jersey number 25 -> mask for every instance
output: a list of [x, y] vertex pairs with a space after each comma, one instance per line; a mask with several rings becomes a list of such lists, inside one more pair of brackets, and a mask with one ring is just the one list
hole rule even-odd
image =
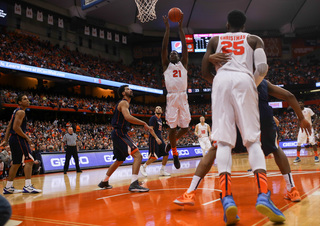
[[[234, 53], [234, 55], [243, 55], [245, 50], [243, 45], [244, 41], [244, 40], [241, 41], [234, 42], [228, 41], [223, 41], [222, 40], [221, 45], [223, 45], [222, 50], [223, 53]], [[231, 49], [232, 48], [234, 49]]]

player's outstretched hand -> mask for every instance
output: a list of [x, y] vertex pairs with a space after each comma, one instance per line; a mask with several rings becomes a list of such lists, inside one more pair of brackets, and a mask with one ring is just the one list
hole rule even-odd
[[145, 123], [144, 125], [144, 129], [149, 132], [152, 132], [153, 130], [154, 129], [149, 126], [147, 126], [149, 125]]
[[312, 131], [312, 128], [310, 123], [309, 123], [305, 118], [301, 120], [300, 123], [300, 127], [302, 131], [304, 131], [309, 135], [311, 135]]
[[167, 29], [168, 28], [171, 27], [169, 25], [168, 16], [166, 15], [164, 15], [163, 18], [164, 23]]

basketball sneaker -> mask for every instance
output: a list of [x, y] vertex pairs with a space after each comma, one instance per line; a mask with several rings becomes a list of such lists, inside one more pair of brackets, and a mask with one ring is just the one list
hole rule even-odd
[[171, 176], [171, 174], [167, 172], [163, 169], [161, 169], [160, 172], [159, 176]]
[[33, 185], [28, 185], [30, 186], [24, 186], [23, 189], [23, 193], [38, 193], [42, 192], [42, 190], [34, 188]]
[[174, 201], [175, 204], [182, 206], [187, 205], [194, 206], [195, 200], [195, 196], [196, 192], [195, 190], [188, 193], [187, 194], [187, 190], [182, 196], [179, 197], [175, 200]]
[[179, 157], [178, 155], [173, 155], [173, 159], [175, 168], [178, 169], [180, 168], [180, 164]]
[[140, 170], [141, 174], [145, 177], [147, 177], [146, 167], [145, 167], [142, 165], [141, 164]]
[[12, 186], [9, 188], [4, 187], [3, 190], [3, 194], [11, 194], [20, 193], [23, 191], [21, 190], [16, 189]]
[[319, 162], [319, 157], [317, 156], [315, 156], [315, 162]]
[[296, 159], [292, 162], [296, 163], [301, 162], [301, 161], [300, 157], [296, 157]]
[[237, 223], [240, 219], [238, 215], [237, 214], [238, 210], [236, 205], [235, 203], [232, 195], [224, 196], [226, 197], [222, 198], [221, 199], [222, 195], [220, 192], [220, 199], [223, 206], [224, 212], [224, 220], [226, 224], [227, 225], [231, 225]]
[[301, 200], [300, 194], [299, 193], [295, 187], [293, 187], [290, 192], [289, 190], [286, 195], [285, 194], [284, 198], [293, 202], [300, 202]]
[[261, 214], [266, 215], [269, 219], [270, 221], [275, 222], [282, 222], [286, 220], [284, 215], [282, 213], [273, 203], [270, 198], [271, 193], [269, 190], [267, 194], [263, 193], [258, 194], [258, 196], [256, 204], [256, 208]]
[[137, 181], [136, 179], [136, 181], [132, 182], [129, 187], [129, 191], [134, 192], [148, 192], [149, 190], [150, 189], [140, 186], [138, 179]]
[[171, 149], [171, 144], [169, 143], [167, 143], [165, 147], [165, 152], [168, 153], [169, 153], [169, 152]]
[[102, 181], [98, 184], [98, 188], [99, 187], [103, 189], [110, 189], [114, 187], [108, 183], [110, 182], [108, 181]]

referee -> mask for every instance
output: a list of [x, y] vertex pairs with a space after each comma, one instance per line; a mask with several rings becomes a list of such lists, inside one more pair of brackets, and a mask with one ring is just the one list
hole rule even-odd
[[[79, 165], [79, 160], [77, 151], [77, 143], [76, 145], [77, 138], [77, 134], [74, 133], [72, 127], [69, 127], [68, 129], [68, 133], [65, 134], [62, 140], [62, 141], [66, 146], [66, 155], [64, 169], [64, 174], [68, 174], [67, 173], [69, 167], [69, 163], [71, 158], [72, 155], [74, 159], [77, 172], [81, 173], [82, 172]], [[62, 146], [62, 152], [64, 149], [62, 144]]]

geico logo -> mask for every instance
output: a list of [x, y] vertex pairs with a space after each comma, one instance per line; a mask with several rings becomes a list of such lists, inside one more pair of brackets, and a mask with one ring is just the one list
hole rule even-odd
[[202, 154], [202, 149], [194, 149], [195, 153], [198, 154]]
[[283, 142], [283, 147], [292, 147], [297, 146], [297, 142], [285, 142], [284, 144]]
[[146, 153], [141, 153], [143, 159], [148, 159], [148, 153], [144, 152]]
[[115, 155], [104, 155], [103, 158], [104, 156], [104, 161], [108, 163], [109, 162], [113, 162], [116, 160], [113, 160], [113, 156]]
[[[64, 159], [57, 158], [54, 158], [50, 159], [51, 166], [56, 167], [58, 167], [64, 165]], [[63, 163], [60, 161], [61, 159], [63, 162]]]
[[185, 149], [183, 150], [178, 150], [179, 154], [179, 155], [184, 156], [185, 156], [189, 155], [189, 151]]

